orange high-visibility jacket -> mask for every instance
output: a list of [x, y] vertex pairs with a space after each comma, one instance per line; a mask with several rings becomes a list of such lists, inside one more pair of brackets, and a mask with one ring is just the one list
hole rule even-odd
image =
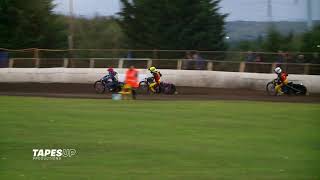
[[134, 88], [135, 88], [139, 87], [138, 78], [138, 70], [136, 69], [128, 69], [126, 73], [125, 82], [127, 84]]

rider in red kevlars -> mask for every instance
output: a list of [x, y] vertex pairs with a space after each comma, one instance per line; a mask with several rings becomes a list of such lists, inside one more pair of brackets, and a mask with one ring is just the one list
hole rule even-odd
[[278, 68], [274, 68], [276, 69], [274, 70], [277, 75], [276, 83], [277, 85], [276, 84], [275, 90], [277, 94], [278, 95], [282, 95], [283, 93], [282, 89], [284, 89], [282, 88], [288, 84], [288, 80], [287, 77], [288, 75], [285, 71], [284, 73], [280, 67], [276, 67]]

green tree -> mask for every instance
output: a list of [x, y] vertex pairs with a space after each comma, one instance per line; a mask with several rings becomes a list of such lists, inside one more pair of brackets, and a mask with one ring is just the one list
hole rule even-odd
[[302, 48], [301, 46], [301, 51], [306, 52], [316, 52], [320, 53], [320, 25], [319, 25], [315, 27], [310, 31], [304, 34], [302, 39], [303, 43]]
[[11, 48], [28, 48], [32, 47], [45, 48], [57, 48], [66, 47], [66, 39], [67, 39], [65, 31], [67, 30], [66, 24], [63, 23], [59, 17], [52, 12], [54, 7], [53, 0], [27, 0], [29, 1], [21, 0], [0, 0], [0, 47]]
[[281, 45], [283, 41], [283, 37], [276, 29], [272, 28], [269, 29], [269, 30], [266, 38], [263, 45], [263, 49], [270, 52], [276, 52], [280, 50], [281, 50]]
[[210, 50], [225, 50], [226, 46], [224, 39], [225, 34], [224, 27], [226, 14], [219, 14], [219, 4], [220, 0], [159, 0], [155, 2], [148, 0], [134, 0], [129, 2], [128, 0], [121, 0], [123, 7], [119, 15], [120, 15], [119, 22], [124, 32], [129, 39], [130, 46], [134, 48], [159, 49], [187, 49]]
[[268, 31], [268, 32], [267, 36], [263, 42], [262, 43], [262, 50], [265, 51], [272, 52], [276, 52], [280, 50], [283, 51], [298, 51], [300, 48], [301, 44], [301, 40], [299, 36], [294, 34], [295, 33], [291, 32], [286, 35], [284, 35], [277, 31], [276, 29], [272, 28]]
[[75, 48], [86, 49], [103, 49], [122, 48], [126, 48], [124, 43], [125, 39], [125, 36], [121, 28], [115, 19], [111, 17], [101, 17], [97, 16], [91, 19], [83, 18], [74, 18], [75, 25], [74, 36], [75, 44], [74, 42]]

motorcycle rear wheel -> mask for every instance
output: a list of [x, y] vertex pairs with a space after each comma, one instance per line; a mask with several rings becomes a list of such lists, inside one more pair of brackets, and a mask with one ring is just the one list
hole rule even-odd
[[290, 86], [289, 87], [291, 90], [293, 94], [298, 95], [302, 95], [302, 96], [307, 94], [307, 88], [303, 85], [297, 84], [293, 84]]
[[163, 89], [163, 93], [166, 94], [175, 94], [176, 90], [176, 89], [175, 85], [171, 84], [168, 84], [164, 86]]

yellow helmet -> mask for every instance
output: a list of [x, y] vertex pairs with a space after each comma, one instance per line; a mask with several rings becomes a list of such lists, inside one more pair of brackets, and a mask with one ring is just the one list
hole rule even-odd
[[150, 66], [149, 71], [154, 72], [156, 72], [157, 71], [155, 67], [151, 67]]

